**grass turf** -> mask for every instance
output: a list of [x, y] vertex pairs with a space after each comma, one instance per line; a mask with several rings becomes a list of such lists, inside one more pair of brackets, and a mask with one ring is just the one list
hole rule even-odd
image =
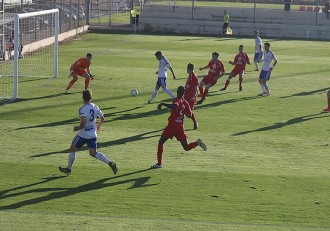
[[[258, 73], [253, 71], [254, 65], [248, 66], [243, 85], [243, 92], [238, 92], [237, 78], [233, 78], [226, 92], [218, 92], [225, 82], [225, 76], [212, 88], [206, 101], [194, 110], [200, 126], [198, 130], [192, 130], [193, 124], [188, 118], [185, 122], [189, 141], [202, 138], [208, 146], [208, 151], [204, 152], [198, 148], [189, 152], [184, 152], [178, 141], [169, 141], [165, 144], [164, 169], [150, 170], [149, 166], [156, 161], [157, 142], [169, 114], [168, 110], [156, 111], [157, 103], [161, 101], [170, 102], [169, 96], [161, 91], [152, 104], [146, 104], [155, 84], [158, 64], [154, 56], [155, 50], [162, 50], [170, 61], [177, 75], [178, 80], [168, 79], [168, 87], [174, 91], [178, 86], [185, 84], [187, 63], [194, 62], [197, 75], [204, 75], [197, 68], [207, 64], [213, 51], [219, 52], [228, 72], [234, 67], [227, 64], [238, 51], [238, 45], [244, 44], [246, 52], [253, 58], [254, 38], [220, 38], [216, 37], [104, 34], [91, 33], [83, 36], [78, 40], [60, 45], [60, 77], [53, 79], [21, 79], [19, 85], [19, 100], [14, 103], [0, 105], [1, 138], [0, 222], [8, 230], [31, 230], [35, 228], [54, 230], [60, 228], [84, 230], [155, 230], [221, 230], [330, 230], [329, 187], [329, 173], [327, 113], [320, 113], [326, 105], [326, 84], [328, 57], [327, 42], [263, 39], [269, 42], [279, 60], [269, 83], [272, 95], [264, 98], [256, 95], [262, 91], [258, 83]], [[81, 77], [72, 89], [73, 95], [64, 95], [69, 67], [77, 58], [85, 56], [88, 51], [94, 54], [90, 71], [97, 75], [90, 85], [95, 102], [105, 112], [106, 120], [99, 134], [99, 150], [118, 163], [119, 173], [114, 177], [110, 168], [103, 163], [88, 156], [87, 149], [79, 150], [72, 174], [67, 177], [58, 172], [57, 166], [67, 166], [67, 150], [74, 135], [71, 128], [78, 123], [78, 109], [82, 105], [81, 94], [84, 84]], [[129, 96], [132, 88], [139, 89], [139, 95], [135, 97]]]

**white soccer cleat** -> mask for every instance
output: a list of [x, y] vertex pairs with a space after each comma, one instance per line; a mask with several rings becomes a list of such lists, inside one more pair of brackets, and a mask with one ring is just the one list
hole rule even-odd
[[197, 142], [200, 147], [205, 151], [207, 150], [207, 146], [206, 145], [201, 139], [197, 139]]
[[160, 165], [157, 163], [151, 166], [152, 169], [161, 168], [163, 167], [162, 164]]

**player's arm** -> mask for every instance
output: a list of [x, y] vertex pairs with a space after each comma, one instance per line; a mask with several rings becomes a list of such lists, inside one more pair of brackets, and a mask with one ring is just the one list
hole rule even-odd
[[195, 101], [193, 100], [197, 97], [196, 96], [198, 93], [197, 89], [199, 85], [196, 85], [194, 88], [194, 90], [191, 99], [190, 97], [190, 101]]
[[104, 120], [104, 116], [100, 116], [102, 117], [99, 117], [99, 119], [96, 125], [97, 129], [97, 131], [99, 131], [102, 124], [103, 124]]
[[207, 65], [203, 67], [200, 67], [199, 69], [200, 71], [206, 69], [210, 67]]
[[84, 128], [87, 122], [87, 117], [85, 116], [81, 116], [80, 118], [80, 122], [79, 126], [74, 126], [73, 131], [78, 131]]
[[169, 69], [171, 72], [174, 80], [175, 78], [176, 80], [176, 76], [172, 67], [170, 65]]
[[157, 109], [160, 110], [161, 110], [161, 107], [164, 106], [171, 110], [173, 110], [177, 108], [178, 106], [178, 104], [172, 104], [160, 103], [159, 105], [158, 103]]
[[236, 62], [234, 61], [229, 61], [229, 64], [234, 65], [236, 65]]
[[277, 63], [277, 59], [275, 59], [273, 64], [271, 68], [270, 66], [270, 70], [272, 71], [274, 67], [275, 67]]

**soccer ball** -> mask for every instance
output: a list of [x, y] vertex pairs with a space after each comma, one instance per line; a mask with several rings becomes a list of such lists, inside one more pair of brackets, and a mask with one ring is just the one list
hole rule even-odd
[[131, 95], [134, 96], [138, 95], [138, 90], [133, 88], [131, 91]]

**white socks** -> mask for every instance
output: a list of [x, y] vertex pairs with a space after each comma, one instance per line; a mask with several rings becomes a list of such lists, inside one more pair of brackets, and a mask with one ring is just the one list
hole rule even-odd
[[103, 154], [101, 152], [97, 152], [95, 156], [95, 158], [96, 158], [102, 161], [107, 164], [109, 164], [110, 160]]
[[70, 152], [69, 156], [68, 157], [68, 169], [70, 169], [71, 171], [73, 163], [76, 157], [76, 153], [74, 152]]
[[175, 96], [173, 92], [169, 89], [167, 88], [163, 88], [164, 91], [173, 98], [175, 98]]

